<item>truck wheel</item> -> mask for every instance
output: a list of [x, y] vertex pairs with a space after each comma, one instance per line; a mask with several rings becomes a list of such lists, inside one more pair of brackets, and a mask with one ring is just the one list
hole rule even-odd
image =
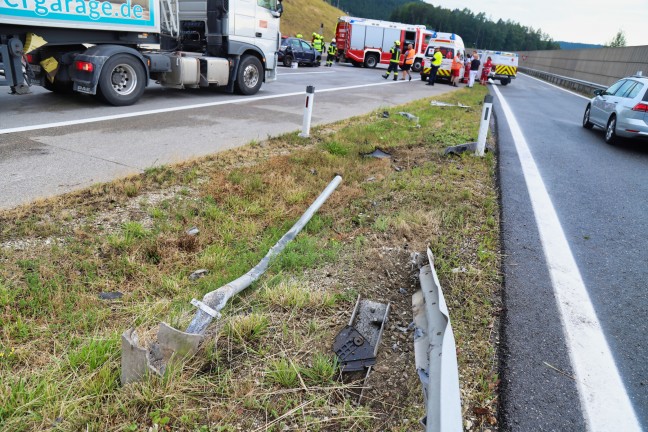
[[511, 79], [509, 78], [502, 78], [504, 79], [500, 79], [500, 83], [503, 87], [504, 86], [508, 85], [511, 81]]
[[116, 106], [127, 106], [136, 103], [142, 95], [145, 89], [146, 79], [146, 73], [144, 67], [138, 59], [130, 55], [124, 54], [119, 54], [110, 58], [104, 65], [99, 78], [97, 95], [106, 103]]
[[283, 61], [283, 65], [287, 67], [291, 67], [291, 66], [293, 62], [293, 57], [289, 55], [285, 55]]
[[252, 95], [258, 92], [262, 84], [263, 78], [263, 67], [259, 59], [253, 56], [249, 55], [243, 57], [239, 66], [235, 84], [238, 93], [245, 95]]
[[374, 68], [377, 66], [378, 62], [377, 56], [373, 54], [368, 54], [370, 55], [367, 55], [364, 62], [364, 66], [368, 68]]
[[422, 68], [422, 64], [421, 61], [415, 61], [412, 66], [412, 71], [416, 73], [418, 73], [420, 72]]

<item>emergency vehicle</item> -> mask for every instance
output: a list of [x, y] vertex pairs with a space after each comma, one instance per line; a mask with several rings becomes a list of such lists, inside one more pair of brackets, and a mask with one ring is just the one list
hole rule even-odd
[[338, 19], [336, 30], [336, 45], [338, 49], [337, 58], [343, 62], [349, 62], [358, 67], [363, 66], [371, 68], [376, 67], [379, 63], [389, 64], [391, 56], [390, 51], [395, 41], [399, 41], [402, 53], [407, 49], [408, 44], [412, 44], [416, 53], [414, 62], [411, 69], [416, 72], [420, 71], [425, 50], [432, 34], [424, 25], [414, 25], [353, 17], [343, 16]]
[[480, 52], [480, 60], [482, 65], [484, 64], [488, 57], [491, 57], [492, 66], [489, 78], [500, 81], [500, 84], [504, 86], [510, 83], [512, 79], [515, 79], [517, 71], [519, 58], [517, 53], [485, 50], [487, 51]]
[[423, 67], [421, 71], [421, 80], [426, 81], [430, 74], [432, 57], [436, 48], [440, 48], [443, 59], [441, 66], [437, 72], [436, 80], [441, 80], [445, 79], [450, 80], [451, 74], [451, 66], [455, 54], [458, 54], [462, 65], [460, 76], [464, 76], [464, 69], [463, 65], [465, 58], [465, 48], [464, 43], [461, 37], [453, 33], [433, 32], [427, 46], [427, 49], [425, 53]]

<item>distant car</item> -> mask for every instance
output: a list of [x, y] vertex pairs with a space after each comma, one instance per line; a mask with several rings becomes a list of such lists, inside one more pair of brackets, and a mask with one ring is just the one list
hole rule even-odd
[[321, 63], [321, 54], [312, 47], [312, 45], [302, 39], [294, 37], [289, 37], [282, 39], [280, 50], [278, 52], [278, 61], [283, 63], [284, 66], [291, 67], [294, 62], [296, 62], [300, 65], [319, 66]]
[[595, 97], [590, 100], [583, 115], [582, 126], [587, 129], [597, 126], [605, 130], [604, 138], [607, 143], [612, 144], [620, 137], [631, 138], [648, 138], [648, 78], [639, 74], [634, 76], [623, 78], [605, 90], [598, 90], [594, 92]]

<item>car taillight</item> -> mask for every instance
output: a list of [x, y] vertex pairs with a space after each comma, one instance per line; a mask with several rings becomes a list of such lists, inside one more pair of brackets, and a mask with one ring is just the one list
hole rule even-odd
[[634, 106], [632, 110], [635, 111], [644, 112], [648, 112], [648, 104], [644, 103], [638, 103], [638, 104]]
[[28, 63], [32, 64], [34, 59], [32, 54], [26, 54], [25, 56], [27, 63]]
[[94, 71], [94, 65], [90, 62], [80, 61], [76, 61], [75, 63], [75, 67], [77, 71], [92, 72]]

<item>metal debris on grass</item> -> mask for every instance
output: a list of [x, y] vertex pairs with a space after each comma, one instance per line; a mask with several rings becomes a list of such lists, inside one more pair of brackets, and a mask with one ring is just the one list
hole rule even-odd
[[[471, 143], [466, 143], [458, 145], [452, 146], [447, 147], [444, 151], [443, 155], [459, 155], [467, 151], [475, 152], [477, 147], [477, 142], [469, 142]], [[486, 144], [485, 151], [493, 151], [493, 148], [487, 145]]]
[[460, 103], [454, 104], [433, 100], [432, 100], [430, 104], [430, 105], [434, 106], [443, 107], [454, 107], [467, 108], [471, 108], [471, 106], [465, 105]]
[[189, 279], [193, 281], [198, 279], [208, 274], [209, 272], [209, 270], [205, 269], [200, 269], [195, 271], [189, 275]]
[[419, 117], [415, 116], [410, 113], [406, 112], [398, 112], [398, 114], [408, 119], [409, 120], [419, 122]]
[[194, 236], [198, 234], [199, 233], [199, 229], [198, 228], [194, 226], [194, 227], [188, 229], [186, 232], [187, 235]]
[[382, 159], [387, 158], [391, 158], [392, 156], [390, 153], [386, 152], [379, 148], [375, 148], [375, 150], [369, 153], [361, 153], [360, 155], [364, 157], [370, 157]]

